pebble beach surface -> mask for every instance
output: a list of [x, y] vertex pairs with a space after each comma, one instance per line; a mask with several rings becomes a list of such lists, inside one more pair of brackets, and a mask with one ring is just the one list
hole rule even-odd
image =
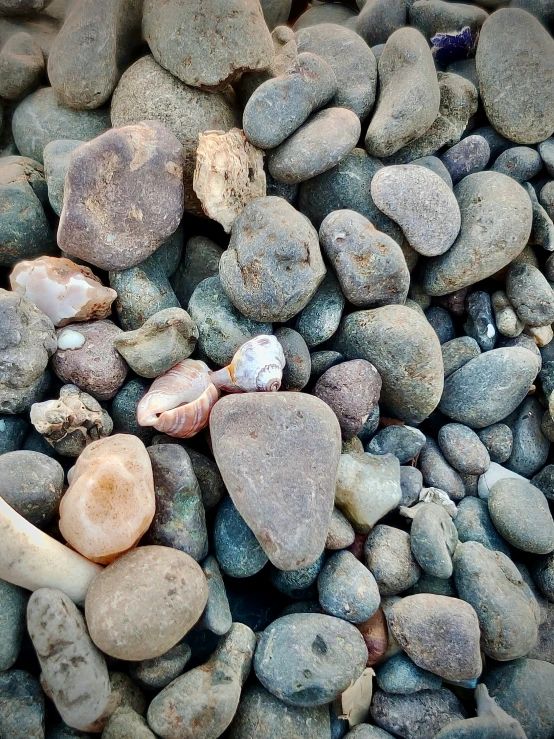
[[478, 0], [472, 4], [435, 0], [70, 0], [0, 0], [0, 739], [535, 739], [554, 739], [554, 216], [554, 3], [549, 0]]

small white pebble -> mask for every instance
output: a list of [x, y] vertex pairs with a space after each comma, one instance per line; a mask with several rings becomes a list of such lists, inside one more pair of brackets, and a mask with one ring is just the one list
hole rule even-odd
[[6, 429], [6, 425], [4, 420], [2, 418], [0, 421], [0, 432], [4, 432]]
[[59, 335], [58, 340], [58, 348], [63, 350], [76, 349], [80, 348], [84, 345], [85, 341], [84, 335], [74, 330], [66, 330]]
[[490, 338], [494, 337], [495, 333], [495, 329], [493, 325], [489, 323], [487, 326], [487, 334], [488, 338]]

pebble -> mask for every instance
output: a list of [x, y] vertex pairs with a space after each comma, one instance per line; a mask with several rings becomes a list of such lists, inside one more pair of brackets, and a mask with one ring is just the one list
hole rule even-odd
[[155, 739], [155, 735], [150, 731], [145, 720], [131, 708], [127, 707], [119, 707], [111, 715], [103, 731], [102, 735], [103, 739]]
[[43, 528], [55, 518], [62, 495], [64, 480], [64, 472], [61, 466], [57, 461], [37, 452], [20, 450], [6, 453], [0, 455], [0, 495], [8, 504], [33, 525]]
[[258, 87], [249, 98], [243, 113], [243, 129], [248, 140], [255, 146], [262, 149], [271, 149], [280, 145], [304, 123], [311, 113], [324, 106], [337, 93], [337, 81], [334, 71], [322, 57], [309, 51], [298, 54], [293, 64], [284, 74], [271, 78]]
[[481, 631], [481, 646], [485, 654], [493, 659], [501, 661], [512, 660], [527, 654], [537, 641], [538, 613], [538, 605], [514, 564], [507, 556], [497, 551], [492, 551], [475, 541], [469, 541], [458, 546], [454, 555], [454, 578], [459, 597], [473, 606], [478, 617]]
[[554, 322], [554, 293], [547, 280], [539, 269], [529, 264], [519, 263], [513, 263], [508, 270], [506, 278], [506, 294], [521, 321], [530, 326], [542, 326]]
[[330, 368], [319, 378], [313, 390], [313, 394], [329, 405], [336, 415], [340, 425], [343, 439], [348, 440], [355, 436], [359, 432], [378, 401], [382, 384], [379, 374], [373, 365], [365, 360], [360, 359], [345, 362]]
[[491, 462], [488, 471], [479, 477], [478, 486], [478, 497], [483, 500], [488, 500], [492, 487], [497, 481], [508, 478], [511, 479], [525, 479], [520, 475], [495, 462]]
[[213, 532], [215, 552], [218, 563], [224, 573], [231, 577], [238, 578], [250, 577], [260, 571], [269, 560], [252, 531], [247, 525], [229, 497], [226, 497], [222, 502], [218, 509], [215, 520]]
[[122, 355], [133, 371], [142, 377], [154, 378], [165, 372], [182, 360], [187, 358], [194, 350], [198, 336], [198, 329], [187, 312], [179, 308], [167, 308], [156, 313], [152, 316], [139, 328], [119, 336], [115, 339], [114, 344], [118, 352]]
[[430, 170], [412, 165], [398, 165], [380, 169], [375, 174], [371, 183], [371, 194], [375, 203], [383, 212], [400, 225], [410, 245], [419, 253], [425, 256], [437, 256], [448, 250], [458, 235], [461, 220], [459, 207], [452, 191], [440, 177]]
[[220, 260], [219, 270], [222, 287], [236, 308], [246, 317], [256, 321], [286, 321], [301, 311], [310, 301], [324, 277], [326, 271], [319, 248], [317, 234], [307, 219], [281, 198], [270, 196], [256, 199], [248, 204], [234, 223], [229, 247]]
[[358, 533], [368, 533], [381, 518], [397, 507], [401, 500], [400, 469], [398, 459], [392, 455], [375, 455], [362, 452], [353, 452], [341, 455], [336, 478], [335, 503], [348, 519]]
[[203, 280], [218, 275], [219, 261], [223, 250], [209, 238], [200, 236], [194, 236], [187, 240], [184, 250], [184, 255], [170, 281], [173, 289], [182, 307], [186, 308], [195, 289]]
[[[320, 555], [324, 547], [333, 505], [335, 477], [340, 454], [340, 427], [332, 410], [320, 399], [297, 393], [246, 393], [223, 398], [215, 405], [210, 418], [210, 430], [215, 458], [227, 488], [239, 512], [274, 565], [280, 569], [291, 570], [312, 564]], [[264, 476], [261, 480], [254, 471], [259, 467], [260, 451], [265, 450]], [[274, 489], [280, 490], [280, 496], [275, 498]]]
[[44, 57], [42, 51], [30, 35], [24, 32], [19, 32], [10, 36], [0, 51], [0, 71], [1, 75], [0, 88], [0, 96], [7, 100], [18, 100], [33, 92], [39, 85], [45, 69]]
[[355, 624], [364, 623], [374, 614], [380, 603], [380, 595], [377, 583], [370, 571], [349, 552], [345, 551], [338, 551], [327, 560], [318, 577], [317, 582], [320, 603], [325, 612], [335, 617], [344, 619]]
[[547, 554], [554, 550], [554, 521], [549, 509], [547, 500], [540, 490], [525, 480], [509, 479], [503, 479], [495, 483], [492, 488], [488, 500], [489, 512], [492, 520], [499, 533], [513, 546], [521, 550], [537, 554]]
[[313, 706], [309, 708], [303, 708], [287, 705], [260, 686], [254, 685], [243, 690], [240, 704], [230, 729], [230, 739], [273, 739], [285, 730], [287, 739], [331, 739], [329, 712], [326, 706]]
[[25, 630], [26, 621], [25, 617], [27, 604], [27, 594], [23, 589], [3, 580], [0, 580], [0, 665], [1, 671], [9, 670], [17, 660]]
[[12, 739], [44, 739], [45, 707], [44, 695], [38, 680], [26, 671], [14, 669], [0, 673], [0, 732]]
[[511, 424], [513, 439], [512, 453], [506, 463], [507, 468], [527, 478], [533, 477], [546, 463], [548, 458], [550, 443], [541, 430], [541, 423], [543, 415], [543, 408], [537, 399], [531, 396], [526, 398], [516, 412]]
[[378, 667], [376, 675], [376, 681], [379, 688], [387, 693], [398, 694], [408, 694], [424, 690], [438, 690], [442, 685], [441, 677], [419, 667], [403, 652], [386, 661], [383, 665]]
[[[287, 571], [280, 570], [271, 565], [270, 568], [270, 579], [273, 586], [280, 592], [295, 600], [307, 600], [313, 597], [317, 597], [316, 592], [315, 584], [325, 562], [325, 553], [321, 553], [323, 554], [310, 566], [295, 570]], [[359, 561], [354, 558], [357, 564]]]
[[355, 533], [353, 528], [347, 518], [343, 515], [339, 509], [335, 507], [332, 513], [329, 529], [325, 545], [325, 549], [332, 550], [339, 550], [344, 549], [352, 545], [355, 539]]
[[458, 183], [466, 176], [480, 172], [487, 166], [491, 155], [488, 141], [482, 136], [474, 134], [464, 138], [450, 148], [441, 156], [441, 160], [449, 173], [454, 185]]
[[360, 632], [350, 623], [332, 616], [320, 614], [293, 614], [275, 620], [261, 635], [254, 658], [254, 671], [263, 686], [286, 704], [301, 707], [311, 707], [326, 704], [338, 697], [352, 682], [360, 676], [366, 665], [368, 652]]
[[489, 452], [477, 434], [468, 427], [461, 424], [447, 424], [440, 429], [438, 436], [438, 444], [447, 461], [460, 473], [476, 475], [483, 474], [488, 469], [490, 462]]
[[491, 167], [492, 170], [503, 173], [511, 177], [517, 181], [523, 183], [538, 175], [542, 168], [543, 163], [539, 152], [529, 147], [520, 146], [508, 149], [501, 153]]
[[456, 338], [456, 331], [453, 320], [449, 312], [444, 308], [440, 306], [431, 306], [424, 314], [427, 320], [436, 333], [441, 344], [445, 343]]
[[527, 394], [539, 368], [537, 359], [529, 350], [518, 347], [507, 347], [486, 352], [471, 360], [446, 379], [439, 409], [447, 416], [474, 429], [480, 429], [503, 420], [517, 407]]
[[412, 553], [420, 566], [427, 574], [442, 579], [447, 579], [452, 576], [453, 568], [451, 558], [458, 543], [458, 537], [457, 530], [450, 516], [442, 506], [431, 503], [426, 503], [417, 508], [412, 523], [410, 535]]
[[476, 291], [469, 295], [466, 302], [468, 315], [466, 323], [464, 327], [466, 334], [474, 338], [478, 343], [482, 351], [489, 351], [494, 348], [497, 337], [497, 332], [493, 315], [491, 299], [488, 293], [481, 291]]
[[478, 32], [488, 16], [487, 12], [481, 8], [471, 5], [452, 5], [442, 0], [416, 0], [409, 9], [409, 15], [410, 23], [423, 33], [429, 40], [438, 33], [446, 33], [456, 31], [460, 31], [467, 26], [474, 32]]
[[395, 303], [402, 303], [407, 296], [410, 278], [408, 268], [401, 248], [390, 236], [377, 230], [370, 220], [352, 210], [339, 210], [331, 213], [324, 219], [320, 227], [319, 236], [322, 248], [334, 268], [344, 295], [354, 305], [362, 307], [380, 306]]
[[311, 371], [311, 359], [309, 349], [304, 339], [300, 333], [291, 328], [281, 327], [276, 330], [275, 335], [282, 347], [286, 363], [283, 371], [283, 375], [281, 387], [285, 390], [298, 391], [302, 390], [309, 382]]
[[403, 465], [415, 458], [424, 446], [426, 439], [424, 434], [417, 429], [406, 425], [394, 425], [382, 429], [377, 433], [366, 447], [366, 451], [372, 454], [382, 455], [390, 453], [397, 457], [401, 465]]
[[447, 378], [481, 353], [480, 348], [476, 340], [471, 337], [463, 336], [451, 340], [441, 345], [445, 379]]
[[531, 483], [540, 490], [548, 500], [552, 500], [554, 495], [554, 465], [548, 464], [541, 469], [535, 476], [531, 478]]
[[389, 694], [379, 690], [374, 694], [371, 710], [371, 716], [378, 726], [406, 739], [427, 739], [436, 735], [439, 730], [453, 721], [466, 718], [465, 710], [456, 696], [449, 690], [442, 688], [438, 690], [428, 690], [406, 695]]
[[520, 335], [526, 326], [519, 318], [517, 314], [504, 291], [496, 291], [491, 297], [492, 306], [494, 313], [494, 323], [499, 331], [502, 335], [510, 338], [514, 338]]
[[160, 690], [165, 687], [182, 673], [191, 656], [191, 648], [184, 642], [179, 642], [165, 653], [155, 658], [134, 662], [130, 665], [129, 673], [134, 682], [141, 688], [145, 690]]
[[0, 455], [8, 453], [20, 449], [27, 434], [29, 427], [25, 420], [17, 416], [5, 415], [0, 415]]
[[321, 23], [298, 31], [295, 35], [299, 53], [309, 52], [316, 54], [326, 61], [336, 75], [337, 90], [331, 102], [333, 106], [351, 109], [362, 122], [369, 114], [375, 101], [377, 85], [377, 65], [373, 52], [360, 39], [363, 34], [345, 27], [339, 27], [334, 23]]
[[536, 737], [536, 739], [548, 739], [554, 719], [554, 711], [553, 707], [554, 693], [553, 687], [554, 665], [540, 660], [524, 658], [496, 666], [485, 676], [484, 682], [491, 695], [508, 714], [520, 722], [527, 736]]
[[480, 634], [477, 616], [473, 608], [462, 600], [439, 595], [421, 593], [405, 597], [393, 605], [387, 617], [389, 626], [394, 637], [414, 662], [420, 667], [451, 681], [471, 680], [480, 676], [482, 669], [480, 649]]
[[[111, 320], [80, 322], [77, 332], [85, 339], [84, 343], [76, 348], [63, 349], [59, 346], [52, 359], [52, 366], [57, 375], [64, 383], [73, 384], [100, 400], [112, 399], [124, 382], [128, 372], [128, 366], [116, 349], [114, 339], [124, 333]], [[61, 328], [57, 333], [58, 339], [63, 336], [66, 329]]]
[[[122, 555], [96, 578], [86, 594], [85, 615], [91, 637], [96, 645], [106, 654], [121, 659], [136, 661], [158, 657], [179, 642], [194, 625], [204, 610], [208, 595], [206, 580], [198, 564], [186, 553], [163, 546], [142, 546]], [[112, 607], [115, 601], [118, 605], [117, 611]], [[133, 613], [133, 618], [128, 618], [127, 613]]]
[[459, 541], [463, 543], [470, 541], [478, 542], [491, 551], [498, 551], [509, 557], [510, 553], [509, 547], [496, 530], [489, 514], [487, 502], [478, 498], [468, 496], [458, 503], [457, 510], [457, 516], [453, 521], [458, 533]]
[[430, 170], [439, 176], [440, 176], [451, 190], [453, 187], [452, 179], [447, 169], [439, 158], [431, 155], [432, 156], [425, 156], [411, 161], [411, 165], [416, 165], [424, 167]]
[[48, 196], [50, 204], [55, 213], [59, 216], [61, 212], [63, 204], [65, 177], [69, 168], [69, 164], [72, 153], [77, 147], [84, 143], [82, 140], [62, 139], [49, 142], [44, 148], [43, 155], [45, 177], [48, 185]]
[[359, 139], [361, 131], [360, 119], [349, 108], [333, 107], [314, 114], [282, 144], [269, 152], [267, 159], [269, 172], [276, 181], [288, 184], [300, 183], [332, 168], [354, 149]]
[[295, 329], [302, 337], [309, 349], [313, 348], [321, 344], [333, 336], [339, 326], [345, 303], [345, 297], [338, 282], [332, 273], [328, 272], [313, 297], [303, 310], [298, 314], [295, 324]]
[[152, 701], [149, 707], [147, 716], [149, 725], [158, 735], [168, 739], [193, 739], [198, 736], [219, 737], [230, 724], [236, 712], [240, 699], [242, 686], [247, 679], [256, 646], [256, 636], [249, 627], [241, 623], [234, 623], [229, 632], [220, 642], [217, 648], [206, 664], [199, 666], [179, 677], [159, 693]]
[[398, 0], [391, 2], [380, 0], [361, 0], [357, 4], [361, 11], [356, 20], [355, 25], [356, 32], [364, 39], [369, 47], [378, 44], [384, 44], [392, 33], [406, 25], [407, 11], [405, 3]]
[[376, 579], [381, 595], [386, 596], [395, 595], [408, 589], [418, 581], [421, 570], [415, 559], [411, 550], [410, 536], [406, 532], [394, 527], [378, 523], [367, 538], [364, 548], [364, 554], [366, 565]]
[[381, 403], [383, 408], [410, 424], [418, 424], [432, 412], [438, 404], [443, 388], [443, 368], [439, 340], [426, 319], [409, 308], [399, 305], [392, 305], [365, 311], [354, 312], [344, 319], [338, 332], [335, 348], [345, 354], [348, 359], [365, 359], [375, 366], [382, 379]]
[[420, 468], [422, 472], [424, 481], [429, 487], [435, 487], [445, 491], [452, 500], [459, 500], [465, 496], [465, 492], [463, 482], [459, 474], [446, 460], [439, 447], [433, 439], [427, 437], [427, 441], [420, 454], [419, 461]]
[[431, 126], [439, 111], [440, 99], [440, 92], [431, 52], [423, 36], [414, 28], [399, 28], [389, 36], [378, 64], [380, 86], [376, 108], [365, 137], [365, 145], [369, 154], [378, 157], [389, 156], [424, 133]]
[[528, 193], [532, 203], [533, 211], [533, 223], [530, 243], [539, 245], [550, 252], [554, 251], [554, 224], [550, 216], [545, 209], [540, 203], [533, 187], [530, 183], [526, 182], [522, 184]]
[[[179, 0], [162, 1], [147, 0], [143, 12], [143, 31], [144, 37], [158, 63], [187, 85], [207, 89], [222, 89], [237, 79], [243, 71], [264, 70], [273, 56], [273, 44], [259, 4], [251, 0], [244, 2], [235, 2], [223, 11], [214, 0], [208, 0], [208, 5], [195, 0], [187, 7], [187, 13], [183, 14]], [[219, 43], [215, 52], [213, 45], [214, 28], [218, 28]]]
[[[542, 24], [531, 14], [519, 8], [502, 8], [487, 19], [482, 27], [476, 52], [476, 64], [482, 102], [489, 121], [497, 131], [510, 140], [520, 144], [534, 144], [549, 137], [554, 129], [554, 118], [551, 102], [554, 98], [554, 80], [551, 73], [551, 66], [554, 59], [554, 42]], [[503, 66], [501, 60], [507, 56], [517, 62], [508, 68]], [[509, 83], [511, 92], [509, 96], [502, 95]], [[512, 30], [516, 26], [518, 30], [517, 37], [513, 37]]]
[[16, 108], [12, 121], [12, 130], [14, 139], [20, 154], [42, 163], [44, 147], [52, 141], [67, 139], [89, 141], [104, 133], [110, 127], [110, 112], [106, 107], [93, 110], [74, 110], [59, 103], [53, 87], [41, 87], [23, 100]]
[[338, 4], [323, 3], [316, 7], [310, 7], [300, 16], [293, 26], [293, 30], [296, 32], [305, 28], [325, 23], [330, 23], [338, 25], [344, 25], [351, 19], [356, 17], [355, 12], [351, 9]]
[[411, 506], [417, 501], [422, 490], [422, 474], [420, 470], [415, 467], [409, 466], [401, 466], [400, 471], [400, 476], [402, 496], [400, 504], [402, 506]]
[[145, 444], [149, 443], [152, 437], [153, 428], [149, 427], [143, 427], [139, 425], [136, 419], [136, 412], [138, 404], [147, 391], [149, 387], [148, 383], [141, 379], [133, 379], [122, 386], [113, 399], [111, 407], [111, 412], [115, 433], [127, 433], [135, 435]]

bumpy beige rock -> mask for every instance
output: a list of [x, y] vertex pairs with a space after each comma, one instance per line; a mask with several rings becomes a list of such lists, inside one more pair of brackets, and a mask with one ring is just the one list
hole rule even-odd
[[10, 284], [13, 291], [23, 295], [51, 319], [55, 326], [60, 327], [73, 322], [107, 318], [111, 311], [111, 305], [117, 296], [116, 291], [108, 287], [104, 287], [98, 277], [86, 266], [77, 264], [66, 258], [42, 256], [34, 260], [22, 261], [17, 264], [10, 275]]
[[38, 529], [19, 514], [0, 497], [0, 535], [2, 542], [0, 553], [0, 578], [14, 584], [33, 591], [45, 587], [57, 588], [65, 593], [78, 604], [84, 603], [86, 592], [93, 579], [101, 572], [101, 568]]
[[137, 544], [150, 525], [155, 513], [155, 499], [153, 477], [150, 459], [143, 443], [135, 436], [124, 434], [117, 435], [94, 442], [85, 449], [68, 475], [70, 485], [60, 504], [60, 531], [70, 545], [90, 560], [102, 563], [108, 563]]
[[36, 591], [30, 598], [27, 610], [27, 625], [42, 671], [42, 679], [48, 694], [66, 724], [71, 727], [85, 731], [109, 711], [111, 690], [106, 661], [91, 640], [82, 614], [64, 592], [50, 588], [43, 588]]
[[248, 142], [242, 130], [234, 128], [229, 131], [208, 131], [200, 135], [196, 158], [196, 165], [193, 181], [193, 187], [202, 205], [204, 211], [208, 217], [219, 222], [228, 234], [231, 230], [232, 225], [247, 203], [257, 197], [266, 196], [266, 178], [263, 166], [263, 152]]
[[64, 385], [60, 391], [60, 398], [33, 404], [30, 411], [31, 422], [36, 429], [57, 452], [65, 456], [76, 457], [82, 452], [87, 445], [101, 438], [109, 435], [113, 429], [113, 422], [108, 414], [93, 397], [81, 391], [74, 385]]
[[91, 637], [96, 645], [104, 652], [115, 658], [133, 661], [151, 659], [165, 653], [185, 636], [199, 619], [207, 602], [208, 590], [206, 579], [199, 565], [188, 554], [168, 547], [158, 546], [142, 546], [122, 556], [103, 571], [90, 587], [86, 597], [85, 614]]

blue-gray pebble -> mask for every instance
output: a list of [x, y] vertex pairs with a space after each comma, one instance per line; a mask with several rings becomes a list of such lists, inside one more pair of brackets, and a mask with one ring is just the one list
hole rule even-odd
[[365, 448], [366, 452], [379, 455], [390, 453], [397, 457], [401, 465], [405, 464], [414, 458], [421, 450], [425, 444], [426, 438], [424, 434], [416, 428], [405, 425], [393, 425], [382, 429], [377, 433]]
[[447, 424], [440, 429], [437, 440], [440, 448], [447, 461], [459, 472], [464, 474], [479, 475], [484, 473], [490, 465], [490, 459], [488, 451], [475, 432], [467, 426], [460, 424]]
[[376, 670], [376, 681], [378, 686], [387, 693], [400, 694], [408, 694], [424, 690], [436, 690], [442, 686], [442, 678], [417, 666], [405, 653], [401, 652], [388, 660]]
[[540, 154], [534, 149], [524, 146], [518, 146], [506, 150], [500, 154], [490, 169], [506, 174], [521, 183], [530, 180], [538, 174], [542, 168], [542, 162]]
[[447, 150], [440, 158], [451, 176], [453, 184], [457, 184], [461, 180], [468, 175], [482, 171], [488, 164], [490, 157], [490, 148], [486, 139], [479, 135], [469, 135]]
[[320, 602], [324, 610], [329, 614], [356, 624], [365, 622], [374, 614], [380, 603], [380, 595], [377, 583], [371, 572], [350, 552], [342, 550], [335, 553], [327, 560], [318, 577], [318, 589]]
[[254, 535], [242, 518], [229, 497], [226, 497], [219, 507], [215, 519], [213, 532], [215, 553], [219, 565], [225, 574], [238, 578], [249, 577], [260, 571], [267, 564], [268, 559]]
[[482, 351], [488, 351], [494, 348], [497, 336], [497, 331], [493, 313], [491, 299], [489, 294], [483, 291], [477, 291], [468, 296], [466, 306], [468, 317], [464, 327], [466, 334], [477, 341]]
[[490, 517], [486, 501], [473, 497], [468, 496], [458, 503], [457, 509], [458, 513], [453, 521], [458, 533], [459, 542], [476, 541], [491, 551], [499, 551], [509, 557], [510, 549], [507, 543], [498, 533]]
[[452, 575], [453, 569], [451, 558], [458, 542], [458, 534], [451, 517], [443, 506], [431, 503], [427, 503], [419, 507], [412, 522], [410, 535], [412, 552], [417, 562], [424, 571], [433, 576], [443, 579], [448, 579]]

